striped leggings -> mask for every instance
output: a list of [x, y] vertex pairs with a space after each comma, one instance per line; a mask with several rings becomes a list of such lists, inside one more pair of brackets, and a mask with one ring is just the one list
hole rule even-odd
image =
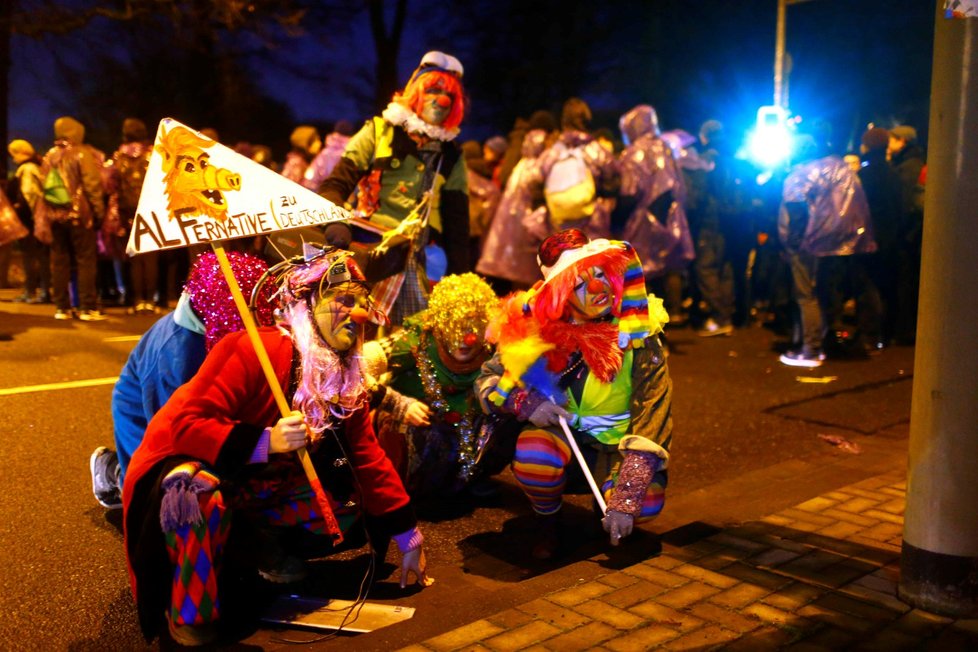
[[[512, 466], [513, 473], [537, 514], [546, 515], [556, 513], [560, 509], [567, 479], [567, 468], [569, 464], [577, 465], [572, 450], [562, 434], [530, 426], [519, 434]], [[641, 511], [636, 520], [641, 522], [650, 520], [659, 514], [663, 507], [667, 476], [665, 471], [657, 471], [644, 498]], [[612, 456], [599, 456], [598, 464], [590, 463], [591, 470], [607, 503], [615, 485], [620, 458], [616, 453], [618, 460], [613, 465], [610, 460], [601, 463], [601, 457], [609, 458]], [[582, 448], [586, 458], [590, 452]]]

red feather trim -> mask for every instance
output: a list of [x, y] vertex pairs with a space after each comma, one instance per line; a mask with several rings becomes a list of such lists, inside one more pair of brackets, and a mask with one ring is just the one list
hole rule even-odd
[[607, 322], [589, 322], [578, 324], [563, 322], [550, 322], [540, 330], [545, 341], [555, 344], [556, 348], [546, 354], [548, 361], [548, 368], [557, 374], [566, 369], [571, 354], [580, 351], [587, 366], [596, 377], [603, 382], [611, 382], [621, 368], [624, 353], [618, 345], [618, 324]]

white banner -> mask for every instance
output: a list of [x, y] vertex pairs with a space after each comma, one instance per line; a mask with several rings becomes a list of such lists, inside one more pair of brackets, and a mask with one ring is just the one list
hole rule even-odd
[[352, 215], [348, 211], [265, 167], [170, 118], [160, 122], [127, 247], [128, 255], [157, 250], [184, 247], [200, 243], [256, 236], [274, 232], [350, 219]]

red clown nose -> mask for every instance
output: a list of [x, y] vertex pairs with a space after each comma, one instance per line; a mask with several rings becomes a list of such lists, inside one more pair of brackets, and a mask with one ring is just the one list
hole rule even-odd
[[476, 345], [478, 341], [478, 336], [474, 333], [467, 333], [463, 338], [464, 345], [468, 347], [472, 347]]
[[592, 278], [588, 283], [586, 287], [587, 291], [592, 294], [596, 294], [603, 291], [605, 287], [604, 283], [600, 279]]
[[440, 95], [436, 100], [439, 105], [443, 108], [448, 108], [452, 102], [452, 98], [448, 95]]

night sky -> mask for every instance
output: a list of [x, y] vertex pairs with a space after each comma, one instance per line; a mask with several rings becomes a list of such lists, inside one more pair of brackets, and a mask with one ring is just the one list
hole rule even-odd
[[[456, 54], [466, 67], [465, 79], [471, 107], [461, 138], [483, 138], [508, 131], [515, 117], [542, 108], [558, 110], [564, 98], [577, 94], [593, 105], [596, 126], [616, 127], [618, 116], [639, 102], [656, 105], [664, 129], [680, 127], [694, 132], [705, 118], [720, 118], [735, 135], [751, 124], [757, 107], [772, 102], [776, 0], [661, 0], [579, 3], [551, 0], [490, 0], [462, 3], [410, 0], [398, 60], [399, 80], [403, 83], [426, 49], [437, 48]], [[836, 145], [844, 149], [871, 121], [887, 126], [908, 122], [926, 133], [935, 3], [927, 0], [816, 0], [788, 8], [787, 46], [794, 63], [789, 86], [791, 109], [805, 118], [825, 118], [833, 124]], [[63, 36], [35, 39], [13, 36], [9, 137], [26, 137], [42, 150], [50, 144], [52, 120], [64, 113], [87, 117], [92, 142], [110, 152], [116, 147], [122, 116], [135, 113], [153, 127], [163, 112], [181, 113], [179, 88], [166, 92], [166, 101], [151, 99], [144, 91], [106, 88], [106, 77], [126, 86], [126, 74], [142, 80], [157, 74], [145, 65], [144, 27], [98, 19], [82, 30]], [[222, 140], [264, 141], [280, 152], [287, 146], [289, 125], [310, 122], [324, 127], [340, 117], [358, 122], [372, 114], [375, 56], [366, 12], [349, 1], [319, 4], [338, 8], [305, 29], [305, 35], [266, 42], [239, 33], [224, 40], [242, 52], [237, 61], [255, 92], [279, 102], [274, 133], [232, 133]], [[111, 106], [95, 108], [90, 98], [112, 96]]]

